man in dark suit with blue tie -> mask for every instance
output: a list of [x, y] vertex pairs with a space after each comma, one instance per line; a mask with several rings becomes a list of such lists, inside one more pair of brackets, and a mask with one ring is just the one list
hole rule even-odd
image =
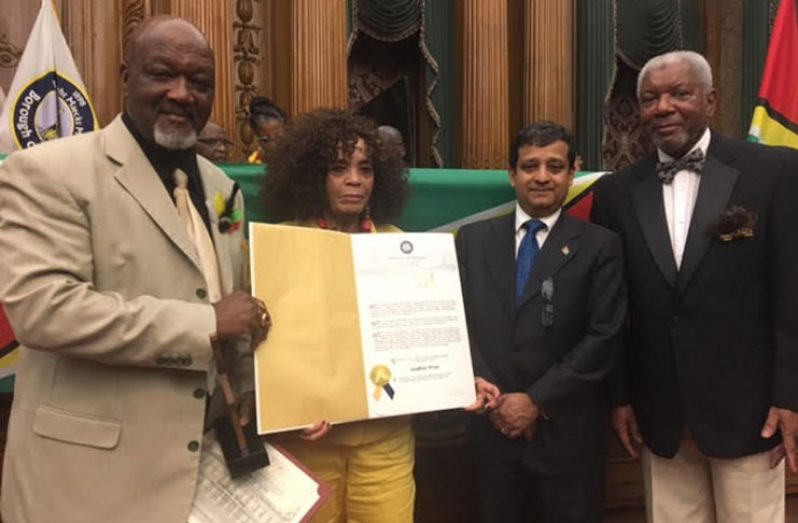
[[620, 331], [626, 314], [626, 295], [619, 238], [606, 229], [573, 219], [561, 211], [574, 177], [575, 143], [572, 135], [558, 124], [541, 121], [522, 130], [511, 145], [509, 179], [518, 199], [514, 213], [468, 225], [460, 230], [456, 242], [479, 402], [487, 414], [475, 417], [469, 429], [481, 481], [481, 512], [483, 522], [516, 521], [598, 522], [601, 518], [605, 437], [609, 406], [604, 381], [618, 357]]
[[691, 523], [752, 521], [774, 523], [785, 520], [783, 456], [796, 471], [795, 440], [798, 433], [798, 232], [798, 188], [798, 154], [791, 150], [726, 139], [707, 128], [717, 104], [710, 66], [701, 55], [685, 50], [654, 57], [640, 71], [638, 87], [641, 121], [658, 149], [635, 164], [596, 183], [593, 220], [617, 232], [623, 241], [630, 308], [628, 337], [613, 388], [613, 425], [632, 456], [636, 456], [641, 443], [649, 521], [653, 523]]

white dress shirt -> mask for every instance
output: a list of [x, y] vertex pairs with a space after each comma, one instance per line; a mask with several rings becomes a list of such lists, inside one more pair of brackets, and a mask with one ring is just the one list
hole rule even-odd
[[[515, 228], [516, 232], [515, 237], [516, 241], [515, 250], [517, 256], [520, 245], [527, 231], [523, 226], [527, 221], [534, 218], [530, 217], [516, 202], [515, 221]], [[542, 249], [543, 245], [551, 230], [561, 215], [562, 209], [560, 208], [554, 213], [548, 216], [537, 219], [544, 223], [547, 226], [539, 230], [536, 234], [536, 238], [540, 249]]]
[[[692, 216], [700, 183], [700, 175], [693, 171], [681, 170], [676, 173], [671, 184], [662, 184], [664, 206], [672, 247], [677, 268], [680, 268]], [[710, 131], [707, 127], [703, 135], [691, 150], [687, 154], [699, 148], [706, 155], [711, 135]], [[662, 151], [658, 149], [659, 162], [673, 161], [674, 159]]]

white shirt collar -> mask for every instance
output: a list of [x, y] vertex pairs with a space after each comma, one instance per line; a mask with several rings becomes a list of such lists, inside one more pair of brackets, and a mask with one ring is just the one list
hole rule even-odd
[[[702, 136], [696, 143], [685, 155], [688, 154], [697, 149], [701, 149], [702, 153], [706, 156], [710, 141], [711, 137], [711, 133], [709, 127], [707, 127], [704, 132]], [[667, 162], [672, 161], [676, 159], [659, 149], [657, 149], [659, 161], [662, 162]]]
[[[529, 220], [533, 218], [526, 213], [516, 201], [515, 220], [515, 232], [518, 233], [519, 229]], [[551, 231], [562, 213], [562, 208], [560, 208], [554, 213], [546, 217], [536, 218], [543, 222], [546, 226], [547, 231]]]

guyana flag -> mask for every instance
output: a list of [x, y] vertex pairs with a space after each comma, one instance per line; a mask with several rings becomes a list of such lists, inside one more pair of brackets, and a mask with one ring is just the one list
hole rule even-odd
[[[402, 217], [394, 224], [403, 230], [410, 232], [435, 231], [455, 231], [465, 224], [511, 212], [515, 205], [515, 194], [509, 183], [507, 170], [423, 169], [410, 169], [410, 183], [411, 197]], [[258, 222], [274, 221], [260, 203], [259, 195], [264, 169], [263, 165], [221, 165], [222, 169], [240, 185], [245, 199], [247, 220]], [[593, 196], [593, 185], [606, 172], [590, 172], [582, 171], [577, 173], [563, 208], [572, 216], [588, 222]]]
[[[0, 304], [0, 394], [13, 391], [13, 369], [19, 357], [18, 345], [1, 303]], [[0, 153], [0, 164], [5, 156]]]
[[11, 377], [13, 373], [13, 368], [17, 361], [19, 355], [17, 349], [17, 343], [13, 333], [1, 305], [0, 306], [0, 393], [9, 392], [12, 386], [12, 382]]
[[[403, 216], [396, 224], [405, 231], [455, 231], [465, 224], [511, 212], [515, 206], [515, 194], [508, 181], [507, 171], [501, 170], [410, 169], [411, 198]], [[263, 165], [239, 165], [229, 164], [220, 166], [227, 175], [240, 184], [245, 201], [248, 220], [262, 222], [272, 221], [267, 211], [261, 207], [259, 196], [264, 170]], [[593, 185], [605, 172], [578, 172], [567, 197], [564, 209], [574, 217], [587, 220], [591, 210]], [[14, 336], [0, 304], [0, 393], [12, 391], [13, 386], [13, 366], [20, 355]], [[0, 164], [4, 157], [0, 153]]]
[[[417, 225], [411, 221], [411, 216], [407, 210], [403, 219], [409, 223], [399, 222], [400, 227], [408, 231], [416, 230], [421, 231], [455, 232], [461, 227], [469, 223], [513, 212], [516, 206], [515, 195], [509, 184], [506, 171], [489, 171], [501, 175], [496, 177], [500, 180], [501, 186], [494, 188], [494, 198], [502, 198], [502, 203], [484, 210], [478, 210], [479, 206], [467, 207], [474, 204], [465, 199], [448, 208], [453, 219], [437, 225], [432, 224], [442, 222], [445, 218], [442, 212], [446, 207], [437, 211], [432, 223], [421, 224]], [[578, 172], [563, 205], [563, 210], [573, 217], [585, 221], [589, 221], [593, 198], [593, 184], [608, 172]], [[441, 193], [436, 196], [432, 195], [430, 199], [446, 197]]]
[[759, 95], [748, 137], [749, 141], [755, 141], [771, 145], [778, 145], [798, 148], [798, 97], [794, 88], [798, 82], [798, 11], [796, 11], [796, 0], [782, 0], [774, 24], [770, 40], [767, 58], [760, 88]]

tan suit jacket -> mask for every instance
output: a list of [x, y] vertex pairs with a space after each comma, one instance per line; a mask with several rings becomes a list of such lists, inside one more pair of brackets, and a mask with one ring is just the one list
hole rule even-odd
[[[208, 300], [198, 258], [167, 190], [119, 116], [102, 131], [46, 143], [11, 155], [0, 167], [0, 246], [4, 261], [0, 269], [0, 296], [22, 348], [4, 463], [1, 506], [4, 522], [185, 522], [194, 496], [206, 401], [206, 372], [212, 356], [208, 336], [216, 330], [215, 313]], [[223, 235], [215, 222], [212, 227], [224, 295], [243, 285], [246, 254], [241, 230]], [[204, 158], [197, 158], [206, 198], [231, 194], [233, 182]], [[237, 352], [240, 388], [251, 388], [250, 358]]]

